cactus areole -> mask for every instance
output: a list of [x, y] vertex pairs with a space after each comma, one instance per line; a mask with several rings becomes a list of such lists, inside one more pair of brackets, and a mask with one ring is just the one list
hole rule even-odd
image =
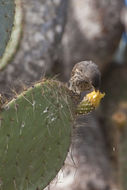
[[0, 117], [0, 188], [3, 190], [30, 190], [43, 189], [56, 175], [62, 166], [68, 152], [70, 143], [71, 135], [71, 125], [72, 117], [70, 109], [71, 101], [70, 97], [67, 94], [67, 88], [59, 82], [46, 80], [39, 83], [28, 89], [19, 95], [9, 102], [3, 105], [1, 110]]

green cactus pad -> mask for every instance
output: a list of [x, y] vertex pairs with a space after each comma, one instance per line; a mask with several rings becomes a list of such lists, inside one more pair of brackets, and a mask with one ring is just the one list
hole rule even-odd
[[0, 190], [42, 190], [56, 175], [59, 170], [62, 166], [66, 157], [69, 148], [71, 135], [71, 129], [72, 115], [70, 110], [71, 102], [71, 98], [67, 95], [68, 91], [66, 87], [59, 82], [46, 80], [38, 83], [31, 87], [26, 91], [19, 95], [9, 102], [3, 105], [1, 110], [0, 119]]
[[21, 0], [15, 0], [15, 12], [14, 19], [13, 23], [14, 22], [12, 30], [10, 36], [10, 38], [7, 44], [6, 48], [4, 48], [4, 53], [2, 53], [2, 57], [0, 57], [0, 70], [2, 70], [12, 58], [14, 55], [16, 51], [19, 44], [20, 38], [21, 38], [22, 24], [22, 20], [23, 16], [22, 11]]
[[15, 8], [15, 4], [14, 0], [0, 0], [0, 56], [1, 58], [4, 52], [11, 35], [12, 27], [13, 29], [14, 18]]

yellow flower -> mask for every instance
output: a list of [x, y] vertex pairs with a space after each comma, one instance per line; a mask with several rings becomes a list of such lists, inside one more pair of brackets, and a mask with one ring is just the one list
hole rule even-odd
[[77, 114], [85, 114], [90, 112], [96, 108], [99, 104], [101, 100], [105, 95], [105, 93], [101, 93], [98, 89], [98, 91], [93, 91], [85, 96], [78, 106], [77, 107]]
[[99, 104], [101, 100], [105, 95], [105, 93], [101, 93], [98, 89], [98, 91], [93, 91], [90, 93], [86, 95], [86, 99], [88, 99], [91, 104], [96, 108]]

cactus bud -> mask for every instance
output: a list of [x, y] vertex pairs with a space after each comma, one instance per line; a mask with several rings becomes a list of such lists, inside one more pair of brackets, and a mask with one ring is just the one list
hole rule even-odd
[[101, 100], [105, 95], [105, 93], [101, 93], [98, 89], [98, 91], [93, 91], [86, 95], [77, 107], [77, 113], [80, 114], [85, 114], [90, 112], [96, 108], [99, 104]]

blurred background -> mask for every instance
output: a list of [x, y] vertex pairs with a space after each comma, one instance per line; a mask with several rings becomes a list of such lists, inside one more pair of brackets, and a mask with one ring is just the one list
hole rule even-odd
[[78, 117], [74, 123], [74, 131], [72, 145], [64, 166], [56, 178], [46, 189], [57, 190], [116, 190], [127, 189], [127, 152], [126, 148], [127, 108], [127, 6], [127, 2], [123, 0], [35, 0], [21, 0], [21, 6], [23, 14], [22, 29], [22, 36], [20, 40], [19, 46], [9, 65], [0, 73], [0, 86], [1, 94], [8, 98], [14, 95], [12, 91], [20, 92], [26, 85], [33, 84], [35, 81], [40, 80], [44, 77], [54, 77], [66, 83], [69, 79], [71, 70], [76, 63], [85, 60], [91, 60], [97, 64], [102, 74], [102, 80], [101, 91], [107, 93], [100, 107], [95, 112], [88, 115]]

